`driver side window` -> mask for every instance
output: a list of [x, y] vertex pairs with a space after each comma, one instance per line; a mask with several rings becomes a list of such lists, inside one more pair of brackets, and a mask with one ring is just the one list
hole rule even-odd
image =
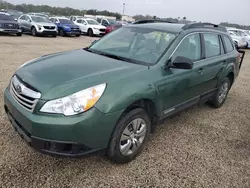
[[194, 61], [200, 60], [201, 58], [201, 45], [200, 36], [197, 32], [197, 34], [193, 34], [186, 37], [180, 44], [177, 48], [171, 60], [174, 61], [175, 58], [179, 56], [185, 57], [190, 59]]

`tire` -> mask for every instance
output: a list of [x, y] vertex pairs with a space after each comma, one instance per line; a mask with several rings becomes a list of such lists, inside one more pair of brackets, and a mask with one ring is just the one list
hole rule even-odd
[[59, 35], [62, 37], [66, 35], [65, 34], [63, 30], [64, 29], [60, 29], [59, 31]]
[[56, 35], [52, 35], [53, 38], [56, 38], [58, 36]]
[[210, 101], [209, 102], [210, 105], [215, 108], [219, 108], [224, 104], [226, 100], [232, 84], [228, 77], [226, 77], [224, 81], [222, 83], [212, 100]]
[[[134, 110], [133, 110], [128, 113], [120, 119], [116, 125], [116, 127], [111, 137], [107, 153], [109, 158], [113, 163], [120, 164], [128, 163], [129, 162], [136, 158], [136, 157], [142, 150], [148, 138], [150, 132], [151, 124], [150, 118], [149, 118], [147, 114], [143, 109], [139, 108]], [[133, 128], [137, 127], [135, 132]], [[139, 135], [138, 131], [142, 132]], [[134, 127], [133, 125], [132, 127], [133, 123], [134, 121]], [[120, 139], [125, 139], [123, 140]]]
[[77, 34], [76, 37], [80, 37], [80, 34]]
[[22, 36], [22, 33], [18, 33], [15, 35], [19, 36]]
[[94, 36], [93, 31], [92, 29], [88, 29], [87, 33], [89, 37], [93, 37]]
[[34, 37], [37, 36], [37, 32], [35, 27], [32, 27], [31, 30], [32, 37], [33, 35]]

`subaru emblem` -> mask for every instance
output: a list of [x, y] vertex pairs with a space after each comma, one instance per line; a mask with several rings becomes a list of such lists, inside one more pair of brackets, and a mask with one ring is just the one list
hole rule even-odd
[[16, 88], [17, 93], [20, 94], [22, 93], [22, 89], [20, 85], [17, 85]]

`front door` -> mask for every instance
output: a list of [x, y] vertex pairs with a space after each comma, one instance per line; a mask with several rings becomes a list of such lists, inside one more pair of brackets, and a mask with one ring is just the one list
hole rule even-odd
[[156, 86], [160, 96], [159, 95], [160, 100], [159, 102], [162, 109], [162, 116], [167, 116], [172, 114], [196, 103], [199, 101], [199, 97], [202, 93], [203, 83], [202, 75], [201, 71], [202, 71], [204, 65], [198, 62], [202, 59], [201, 52], [201, 36], [199, 33], [195, 33], [189, 35], [184, 38], [172, 56], [170, 61], [174, 61], [176, 57], [180, 56], [188, 58], [194, 61], [193, 69], [187, 70], [177, 69], [173, 68], [166, 70], [164, 70], [162, 80], [158, 82]]

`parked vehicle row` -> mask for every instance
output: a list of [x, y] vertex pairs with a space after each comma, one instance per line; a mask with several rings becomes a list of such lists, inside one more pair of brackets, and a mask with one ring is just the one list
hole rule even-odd
[[227, 30], [231, 33], [233, 33], [237, 36], [241, 38], [246, 42], [245, 47], [250, 48], [250, 36], [249, 32], [245, 31], [246, 30], [236, 29], [231, 28]]
[[241, 30], [242, 29], [231, 28], [227, 28], [227, 30], [234, 42], [236, 47], [239, 48], [250, 48], [250, 35], [249, 31]]

